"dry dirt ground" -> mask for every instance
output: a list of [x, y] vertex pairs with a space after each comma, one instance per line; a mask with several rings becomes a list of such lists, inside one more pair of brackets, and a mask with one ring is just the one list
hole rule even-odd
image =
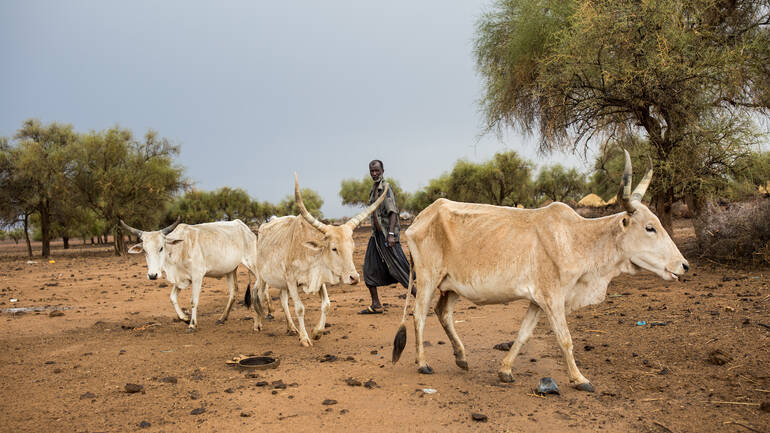
[[[37, 257], [29, 264], [22, 247], [5, 242], [0, 249], [0, 432], [188, 431], [481, 431], [742, 432], [770, 430], [770, 414], [759, 405], [770, 400], [770, 276], [767, 269], [744, 270], [696, 259], [686, 281], [669, 283], [649, 274], [619, 277], [610, 285], [606, 302], [572, 313], [568, 319], [579, 367], [597, 388], [593, 395], [569, 388], [565, 366], [553, 335], [544, 319], [514, 365], [515, 384], [499, 383], [496, 371], [504, 354], [492, 346], [512, 340], [526, 308], [525, 302], [479, 307], [460, 300], [455, 316], [456, 327], [468, 350], [470, 372], [456, 368], [447, 337], [433, 315], [426, 326], [427, 356], [435, 375], [418, 375], [414, 363], [414, 334], [410, 320], [407, 349], [397, 365], [390, 364], [391, 344], [401, 316], [403, 287], [388, 287], [381, 291], [387, 313], [367, 316], [355, 314], [368, 303], [364, 285], [332, 287], [328, 334], [310, 348], [300, 347], [297, 337], [286, 335], [279, 301], [276, 317], [259, 335], [252, 331], [251, 313], [237, 304], [225, 325], [214, 324], [226, 301], [226, 280], [205, 279], [200, 305], [198, 332], [188, 335], [185, 324], [177, 321], [168, 297], [170, 289], [162, 280], [148, 281], [143, 256], [114, 257], [108, 248], [77, 247], [66, 251], [55, 245], [52, 264]], [[278, 369], [251, 373], [224, 364], [233, 355], [268, 352], [282, 360]], [[680, 220], [674, 237], [687, 257], [693, 258], [692, 230]], [[541, 377], [552, 376], [560, 387], [561, 395], [537, 396], [532, 393]], [[319, 304], [317, 296], [303, 295], [308, 327], [317, 320]], [[361, 266], [369, 230], [356, 231], [356, 264]], [[8, 313], [7, 308], [60, 307], [63, 315], [51, 317], [50, 312]], [[371, 387], [347, 385], [347, 378], [377, 383]], [[125, 392], [128, 383], [142, 385], [140, 393]], [[471, 413], [484, 413], [488, 421], [473, 421]], [[239, 272], [241, 298], [247, 274]], [[187, 290], [179, 298], [187, 303]]]

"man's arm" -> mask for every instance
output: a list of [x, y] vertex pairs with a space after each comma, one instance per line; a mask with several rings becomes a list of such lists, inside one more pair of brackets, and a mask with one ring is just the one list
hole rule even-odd
[[389, 225], [388, 244], [391, 248], [392, 247], [394, 246], [396, 241], [394, 233], [397, 219], [398, 217], [396, 213], [392, 212], [388, 215], [390, 216]]

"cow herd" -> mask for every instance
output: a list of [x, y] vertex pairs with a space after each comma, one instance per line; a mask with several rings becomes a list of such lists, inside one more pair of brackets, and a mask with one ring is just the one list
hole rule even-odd
[[[401, 323], [394, 339], [393, 362], [397, 362], [405, 346], [409, 293], [415, 287], [414, 326], [418, 371], [426, 375], [434, 372], [425, 359], [423, 336], [425, 320], [431, 305], [451, 343], [458, 368], [469, 369], [465, 349], [454, 327], [453, 306], [461, 296], [479, 305], [504, 303], [522, 298], [530, 302], [514, 342], [498, 371], [500, 381], [513, 382], [511, 367], [522, 346], [528, 341], [542, 314], [549, 321], [567, 365], [570, 382], [579, 390], [592, 392], [595, 388], [576, 366], [566, 314], [579, 308], [603, 301], [610, 280], [622, 273], [634, 274], [643, 268], [667, 280], [676, 280], [690, 267], [656, 216], [641, 202], [653, 176], [651, 167], [633, 193], [631, 189], [632, 169], [628, 152], [618, 197], [624, 212], [587, 220], [563, 203], [553, 203], [541, 209], [520, 209], [439, 199], [422, 211], [404, 233], [409, 248], [412, 269]], [[197, 310], [203, 276], [226, 277], [229, 289], [229, 300], [217, 323], [225, 322], [237, 294], [236, 269], [242, 263], [255, 278], [255, 284], [246, 290], [246, 304], [254, 307], [254, 331], [262, 331], [262, 317], [274, 311], [266, 288], [278, 288], [288, 333], [298, 335], [301, 345], [308, 346], [323, 333], [329, 303], [327, 285], [359, 283], [360, 278], [353, 261], [353, 230], [379, 206], [386, 194], [341, 226], [324, 224], [305, 209], [295, 173], [295, 199], [301, 215], [276, 218], [260, 226], [256, 235], [241, 221], [219, 222], [191, 225], [176, 223], [160, 231], [145, 232], [119, 223], [142, 241], [128, 252], [145, 252], [149, 279], [156, 279], [163, 271], [172, 286], [170, 299], [179, 318], [189, 323], [189, 332], [197, 328]], [[299, 292], [318, 294], [322, 309], [319, 321], [308, 336], [304, 321], [304, 309]], [[177, 303], [178, 290], [191, 286], [191, 313], [189, 318]], [[295, 325], [287, 302], [291, 298], [299, 326]]]

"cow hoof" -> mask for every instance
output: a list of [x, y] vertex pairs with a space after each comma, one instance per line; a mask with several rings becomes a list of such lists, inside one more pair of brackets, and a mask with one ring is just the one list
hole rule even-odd
[[575, 385], [574, 388], [578, 390], [592, 393], [595, 392], [594, 386], [589, 382], [585, 382], [587, 383], [583, 383]]
[[216, 322], [217, 325], [223, 325], [225, 322], [225, 320], [219, 319]]
[[498, 376], [500, 381], [504, 383], [513, 383], [514, 379], [511, 373], [502, 372], [498, 372]]
[[298, 330], [294, 329], [287, 329], [286, 332], [287, 335], [293, 335], [295, 336], [299, 334]]
[[418, 368], [418, 372], [421, 374], [433, 374], [434, 372], [434, 371], [430, 366], [426, 365]]
[[254, 329], [255, 332], [261, 332], [262, 330], [262, 325], [257, 325], [259, 326], [255, 326]]
[[456, 365], [460, 368], [467, 371], [469, 369], [467, 361], [463, 360], [456, 360]]
[[268, 313], [266, 317], [266, 319], [271, 321], [275, 319], [274, 318], [273, 314], [269, 313]]
[[312, 342], [308, 339], [302, 339], [301, 341], [300, 339], [300, 344], [304, 347], [308, 347], [312, 346]]
[[187, 328], [187, 333], [194, 333], [196, 330], [196, 328], [190, 327]]
[[322, 332], [320, 331], [314, 331], [312, 334], [313, 341], [314, 340], [320, 340], [321, 336], [322, 336]]

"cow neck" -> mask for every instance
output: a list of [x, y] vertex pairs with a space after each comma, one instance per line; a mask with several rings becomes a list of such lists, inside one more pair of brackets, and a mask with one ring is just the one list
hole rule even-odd
[[321, 243], [324, 235], [312, 226], [301, 216], [297, 216], [298, 225], [295, 229], [292, 245], [293, 254], [289, 255], [295, 259], [289, 264], [289, 271], [297, 276], [296, 280], [306, 293], [315, 292], [319, 290], [321, 285], [331, 281], [331, 276], [325, 266], [323, 260], [323, 255], [322, 251], [315, 251], [302, 245], [307, 241], [312, 240]]
[[579, 229], [574, 231], [575, 235], [575, 241], [586, 246], [586, 263], [590, 263], [598, 276], [608, 281], [626, 270], [624, 264], [628, 261], [618, 244], [623, 233], [621, 226], [621, 220], [626, 214], [625, 212], [597, 218], [583, 218], [579, 225]]

